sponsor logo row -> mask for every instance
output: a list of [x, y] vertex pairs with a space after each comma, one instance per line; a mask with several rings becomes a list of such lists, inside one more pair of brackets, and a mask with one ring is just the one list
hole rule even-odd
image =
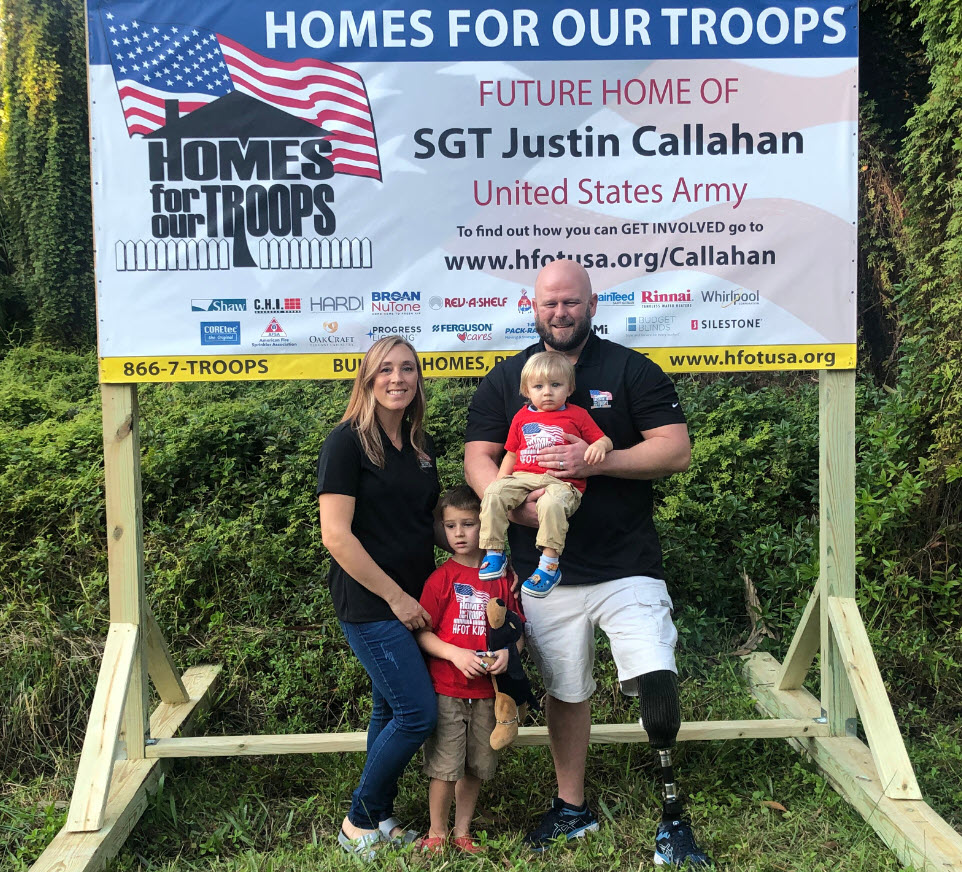
[[[630, 316], [625, 319], [624, 332], [630, 336], [672, 336], [680, 333], [679, 316], [664, 314], [647, 316]], [[241, 325], [239, 321], [203, 321], [200, 325], [200, 340], [202, 346], [239, 346], [241, 342]], [[431, 333], [452, 335], [462, 342], [493, 341], [495, 333], [493, 322], [466, 322], [462, 323], [431, 325]], [[725, 319], [687, 319], [688, 330], [696, 331], [730, 330], [734, 329], [751, 330], [762, 329], [762, 318], [729, 318]], [[348, 349], [356, 344], [356, 337], [339, 334], [340, 324], [336, 321], [323, 321], [321, 329], [307, 338], [310, 346]], [[295, 346], [277, 318], [272, 318], [257, 340], [251, 343], [252, 348], [291, 347]], [[365, 335], [374, 340], [386, 335], [402, 335], [411, 340], [422, 333], [422, 325], [394, 325], [390, 326], [372, 326]], [[524, 325], [503, 328], [503, 339], [534, 341], [538, 335], [533, 320]], [[597, 335], [608, 336], [610, 327], [608, 323], [593, 323], [593, 330]]]
[[[503, 309], [516, 307], [519, 315], [533, 312], [532, 302], [525, 289], [516, 300], [508, 297], [488, 296], [444, 296], [432, 295], [422, 302], [422, 291], [373, 291], [369, 301], [359, 295], [338, 295], [314, 297], [248, 298], [196, 298], [191, 301], [191, 311], [210, 313], [229, 313], [250, 312], [280, 315], [351, 313], [369, 312], [374, 315], [420, 314], [425, 305], [435, 311], [466, 308]], [[620, 306], [674, 308], [689, 308], [696, 302], [719, 305], [723, 307], [759, 305], [760, 292], [735, 289], [703, 290], [695, 294], [689, 289], [682, 291], [663, 292], [658, 290], [610, 291], [598, 294], [599, 306]]]

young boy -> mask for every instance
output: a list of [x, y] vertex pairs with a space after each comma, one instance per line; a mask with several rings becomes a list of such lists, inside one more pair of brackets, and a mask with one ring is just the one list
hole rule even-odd
[[544, 487], [545, 492], [537, 501], [539, 528], [536, 545], [543, 552], [539, 565], [522, 586], [522, 590], [535, 597], [546, 597], [560, 580], [559, 558], [563, 550], [568, 529], [568, 519], [579, 506], [586, 486], [585, 479], [566, 479], [547, 474], [538, 462], [538, 453], [549, 446], [566, 444], [566, 435], [576, 436], [589, 443], [584, 460], [591, 465], [601, 462], [613, 444], [583, 408], [565, 403], [575, 388], [575, 369], [563, 354], [551, 350], [533, 355], [525, 364], [520, 375], [520, 393], [530, 402], [513, 417], [505, 445], [506, 453], [499, 470], [498, 477], [485, 491], [481, 509], [480, 547], [487, 551], [477, 576], [482, 580], [496, 579], [503, 574], [505, 566], [504, 542], [508, 524], [508, 513], [522, 504], [530, 492]]
[[[429, 656], [428, 667], [438, 698], [438, 721], [436, 731], [426, 742], [424, 772], [430, 777], [429, 794], [430, 831], [420, 844], [425, 851], [441, 852], [448, 837], [448, 819], [452, 800], [456, 797], [455, 820], [450, 842], [462, 852], [477, 853], [482, 849], [471, 836], [471, 823], [482, 782], [494, 777], [499, 754], [490, 747], [490, 737], [495, 726], [494, 687], [489, 676], [504, 672], [508, 664], [508, 651], [485, 652], [487, 630], [486, 607], [489, 598], [501, 597], [512, 611], [521, 612], [507, 577], [479, 583], [478, 568], [484, 555], [478, 544], [480, 502], [468, 486], [460, 486], [443, 493], [439, 505], [443, 527], [453, 556], [432, 573], [426, 583], [419, 603], [431, 615], [433, 630], [419, 630], [416, 641]], [[493, 654], [494, 664], [488, 667], [479, 654]]]

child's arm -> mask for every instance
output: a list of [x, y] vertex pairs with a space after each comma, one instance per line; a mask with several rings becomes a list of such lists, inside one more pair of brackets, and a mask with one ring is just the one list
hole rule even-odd
[[427, 630], [416, 634], [416, 641], [423, 651], [438, 659], [448, 660], [468, 678], [475, 678], [488, 674], [485, 664], [475, 652], [443, 641], [432, 631]]
[[585, 462], [591, 465], [597, 464], [604, 460], [607, 453], [613, 449], [613, 443], [609, 437], [603, 436], [602, 438], [594, 442], [588, 446], [585, 452]]
[[513, 472], [517, 457], [515, 452], [507, 451], [504, 457], [499, 468], [497, 479], [500, 479], [511, 475]]

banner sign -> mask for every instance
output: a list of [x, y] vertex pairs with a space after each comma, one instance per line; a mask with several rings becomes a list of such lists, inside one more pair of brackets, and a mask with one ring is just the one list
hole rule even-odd
[[648, 354], [669, 372], [853, 368], [856, 334], [857, 4], [810, 3], [595, 6], [521, 1], [476, 7], [438, 2], [405, 5], [351, 0], [325, 10], [300, 0], [270, 7], [247, 0], [88, 0], [90, 116], [101, 379], [108, 382], [352, 377], [361, 354], [382, 335], [403, 334], [422, 354], [428, 375], [477, 375], [538, 339], [531, 302], [538, 269], [558, 258], [574, 258], [587, 269], [598, 297], [595, 332]]

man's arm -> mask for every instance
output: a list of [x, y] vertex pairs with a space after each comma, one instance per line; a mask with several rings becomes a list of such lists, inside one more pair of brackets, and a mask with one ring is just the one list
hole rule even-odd
[[602, 462], [592, 465], [585, 462], [584, 456], [587, 446], [584, 440], [568, 436], [575, 441], [545, 449], [539, 454], [539, 461], [551, 475], [573, 478], [586, 478], [592, 475], [606, 475], [619, 478], [652, 480], [662, 478], [674, 473], [686, 470], [690, 464], [691, 447], [686, 423], [665, 425], [642, 432], [643, 441], [627, 449], [609, 451]]

